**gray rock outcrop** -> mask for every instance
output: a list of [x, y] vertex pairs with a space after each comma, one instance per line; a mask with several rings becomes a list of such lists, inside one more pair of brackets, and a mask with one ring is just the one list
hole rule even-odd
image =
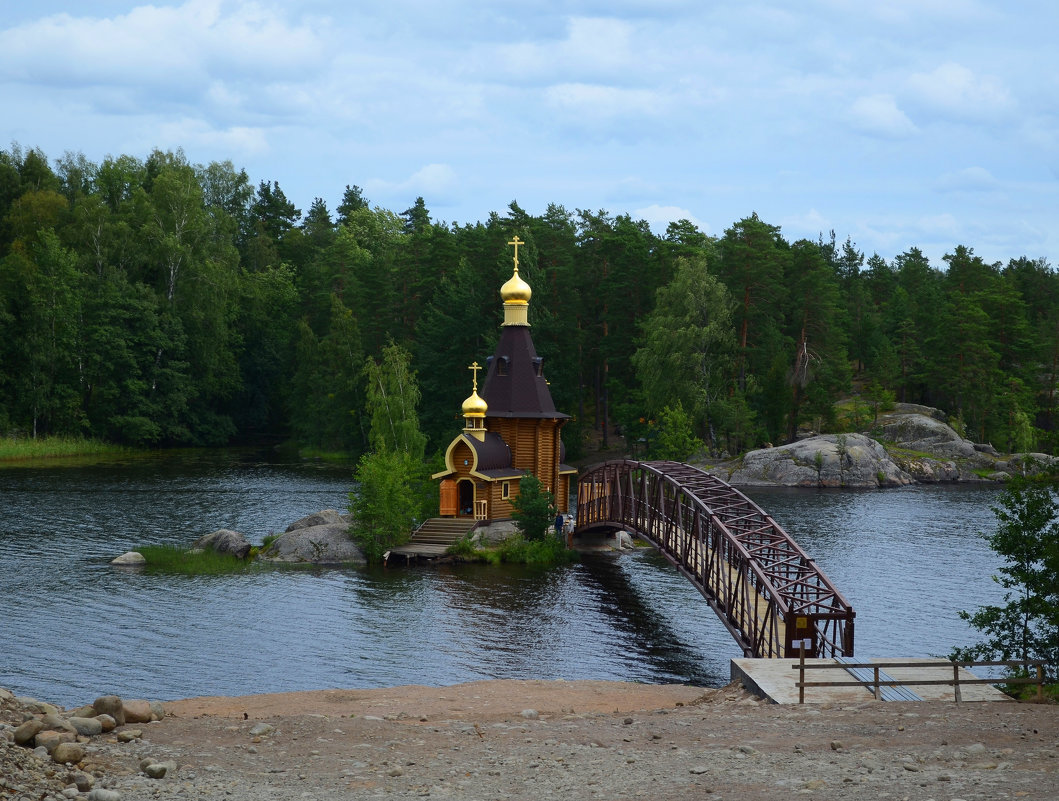
[[503, 520], [499, 521], [493, 521], [485, 525], [478, 526], [475, 530], [475, 538], [478, 543], [487, 545], [496, 544], [506, 539], [514, 534], [519, 530], [517, 524], [514, 520]]
[[252, 546], [243, 534], [229, 529], [218, 529], [212, 533], [202, 536], [191, 545], [193, 549], [211, 550], [217, 553], [233, 555], [240, 559], [245, 559], [248, 555]]
[[815, 436], [784, 446], [748, 452], [738, 460], [706, 469], [735, 486], [884, 487], [915, 483], [1004, 481], [1013, 475], [1036, 473], [1059, 462], [1059, 458], [1037, 453], [1015, 454], [1004, 458], [990, 443], [975, 443], [964, 438], [947, 423], [944, 412], [929, 407], [910, 404], [898, 404], [894, 411], [880, 416], [872, 428], [874, 438], [861, 434]]
[[914, 483], [914, 479], [893, 461], [879, 442], [860, 434], [821, 435], [779, 447], [750, 451], [743, 457], [742, 462], [730, 471], [711, 470], [733, 485], [753, 486], [834, 487], [869, 488], [904, 485]]
[[292, 523], [287, 530], [259, 552], [259, 559], [279, 563], [306, 563], [326, 565], [335, 564], [365, 564], [366, 560], [363, 553], [351, 538], [349, 532], [349, 517], [334, 510], [325, 510]]
[[975, 447], [974, 443], [961, 437], [950, 425], [934, 416], [905, 411], [905, 406], [900, 411], [880, 417], [872, 432], [877, 437], [906, 449], [923, 452], [943, 459], [974, 458], [978, 452]]
[[1055, 466], [1059, 459], [1044, 453], [1022, 453], [1013, 455], [1005, 462], [997, 462], [998, 466], [1003, 467], [1009, 474], [1023, 475], [1034, 474], [1046, 468]]
[[326, 509], [302, 518], [289, 525], [284, 532], [290, 532], [301, 529], [320, 526], [331, 525], [348, 524], [349, 520], [349, 516], [340, 513], [332, 509]]

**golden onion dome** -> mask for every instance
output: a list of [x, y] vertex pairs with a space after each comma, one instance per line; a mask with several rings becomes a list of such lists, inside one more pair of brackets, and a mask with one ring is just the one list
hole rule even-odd
[[462, 403], [462, 414], [466, 417], [484, 417], [488, 410], [488, 406], [485, 400], [479, 396], [475, 388], [469, 397]]
[[528, 304], [530, 300], [532, 292], [530, 287], [519, 275], [517, 266], [515, 267], [513, 276], [506, 282], [502, 286], [500, 292], [502, 300], [506, 303]]

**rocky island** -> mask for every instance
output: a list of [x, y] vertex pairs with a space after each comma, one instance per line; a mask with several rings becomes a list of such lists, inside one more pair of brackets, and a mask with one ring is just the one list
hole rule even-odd
[[700, 467], [735, 486], [759, 486], [872, 488], [900, 486], [915, 483], [964, 482], [994, 482], [1054, 464], [1056, 458], [1040, 453], [1001, 455], [992, 445], [972, 442], [964, 438], [946, 422], [946, 416], [937, 409], [910, 404], [898, 404], [893, 411], [880, 416], [868, 432], [809, 436], [787, 445], [753, 450], [736, 459], [723, 462], [702, 462]]

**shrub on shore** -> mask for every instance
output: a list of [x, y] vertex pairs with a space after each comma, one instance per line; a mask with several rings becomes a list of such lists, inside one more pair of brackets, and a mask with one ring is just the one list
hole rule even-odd
[[513, 564], [552, 565], [577, 561], [578, 555], [576, 551], [567, 548], [561, 540], [555, 537], [546, 537], [540, 540], [528, 540], [517, 532], [494, 546], [478, 547], [469, 537], [465, 537], [452, 545], [447, 551], [448, 555], [474, 561], [484, 561], [493, 564], [509, 563]]

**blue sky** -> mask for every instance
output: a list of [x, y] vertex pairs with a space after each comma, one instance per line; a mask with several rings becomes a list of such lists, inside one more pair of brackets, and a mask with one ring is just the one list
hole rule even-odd
[[942, 255], [962, 243], [990, 262], [1025, 256], [1059, 263], [1059, 5], [1053, 0], [908, 0], [715, 3], [704, 0], [539, 1], [514, 0], [245, 2], [214, 0], [145, 3], [0, 0], [0, 146], [40, 147], [51, 159], [78, 150], [91, 160], [181, 147], [195, 164], [229, 159], [255, 182], [274, 179], [303, 212], [318, 195], [334, 210], [347, 184], [358, 184], [372, 203], [401, 212], [421, 194], [436, 221], [474, 223], [516, 201], [530, 213], [542, 213], [547, 204], [631, 214], [662, 232], [670, 219], [687, 218], [713, 236], [754, 210], [792, 241], [830, 231], [888, 259], [916, 245], [939, 267]]

